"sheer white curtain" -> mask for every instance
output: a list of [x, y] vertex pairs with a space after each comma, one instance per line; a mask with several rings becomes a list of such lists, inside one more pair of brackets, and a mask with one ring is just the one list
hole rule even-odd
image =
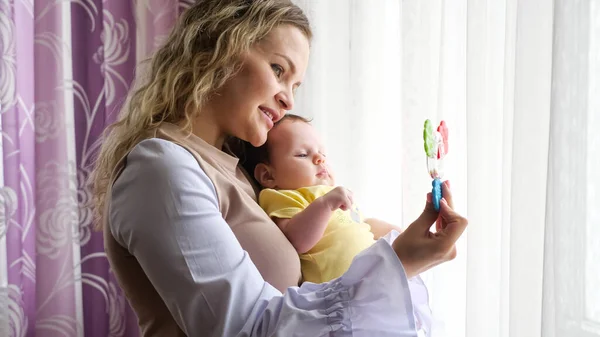
[[545, 242], [543, 336], [553, 337], [568, 336], [595, 337], [600, 336], [600, 135], [597, 131], [600, 127], [600, 0], [586, 1], [560, 1], [555, 4], [555, 25], [550, 144]]
[[306, 84], [299, 92], [295, 112], [312, 117], [328, 143], [331, 161], [337, 169], [339, 183], [353, 189], [365, 214], [406, 226], [421, 212], [426, 192], [430, 189], [422, 144], [422, 126], [424, 119], [447, 120], [450, 130], [450, 151], [446, 161], [446, 178], [451, 180], [458, 210], [469, 216], [471, 227], [458, 244], [458, 258], [424, 275], [431, 291], [432, 307], [437, 320], [434, 336], [476, 337], [535, 336], [600, 336], [600, 218], [599, 137], [596, 132], [600, 127], [600, 0], [457, 0], [451, 1], [421, 0], [327, 0], [296, 0], [310, 15], [315, 32]]

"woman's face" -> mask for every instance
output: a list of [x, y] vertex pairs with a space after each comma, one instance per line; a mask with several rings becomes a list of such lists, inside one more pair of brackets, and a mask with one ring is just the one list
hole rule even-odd
[[267, 37], [253, 46], [249, 52], [242, 57], [242, 67], [239, 73], [230, 80], [220, 89], [209, 103], [209, 109], [214, 115], [215, 123], [219, 133], [216, 139], [223, 139], [227, 136], [233, 136], [249, 142], [256, 147], [265, 143], [269, 131], [273, 126], [287, 111], [292, 109], [294, 105], [294, 94], [304, 77], [309, 57], [309, 42], [305, 36], [298, 28], [288, 25], [282, 25], [272, 30]]

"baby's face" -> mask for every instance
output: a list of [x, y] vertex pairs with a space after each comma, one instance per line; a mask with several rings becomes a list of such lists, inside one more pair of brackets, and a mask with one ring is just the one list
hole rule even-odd
[[302, 121], [285, 120], [270, 131], [268, 135], [268, 143], [270, 155], [269, 166], [277, 189], [297, 189], [303, 187], [318, 185], [334, 185], [334, 175], [327, 162], [325, 148], [318, 134], [313, 126]]

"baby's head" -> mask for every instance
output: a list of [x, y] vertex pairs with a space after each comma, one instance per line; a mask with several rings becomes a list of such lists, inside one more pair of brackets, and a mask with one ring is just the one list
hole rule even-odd
[[261, 147], [257, 149], [255, 154], [257, 163], [254, 169], [254, 177], [262, 187], [277, 189], [297, 189], [303, 187], [318, 185], [334, 185], [334, 178], [332, 170], [327, 164], [325, 148], [317, 132], [306, 118], [291, 114], [287, 114], [274, 127], [268, 134], [267, 142]]

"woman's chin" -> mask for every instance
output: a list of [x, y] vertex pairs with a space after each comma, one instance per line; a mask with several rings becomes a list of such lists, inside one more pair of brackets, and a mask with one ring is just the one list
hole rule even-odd
[[258, 133], [248, 141], [251, 145], [255, 147], [259, 147], [265, 144], [267, 139], [267, 134], [265, 133]]

